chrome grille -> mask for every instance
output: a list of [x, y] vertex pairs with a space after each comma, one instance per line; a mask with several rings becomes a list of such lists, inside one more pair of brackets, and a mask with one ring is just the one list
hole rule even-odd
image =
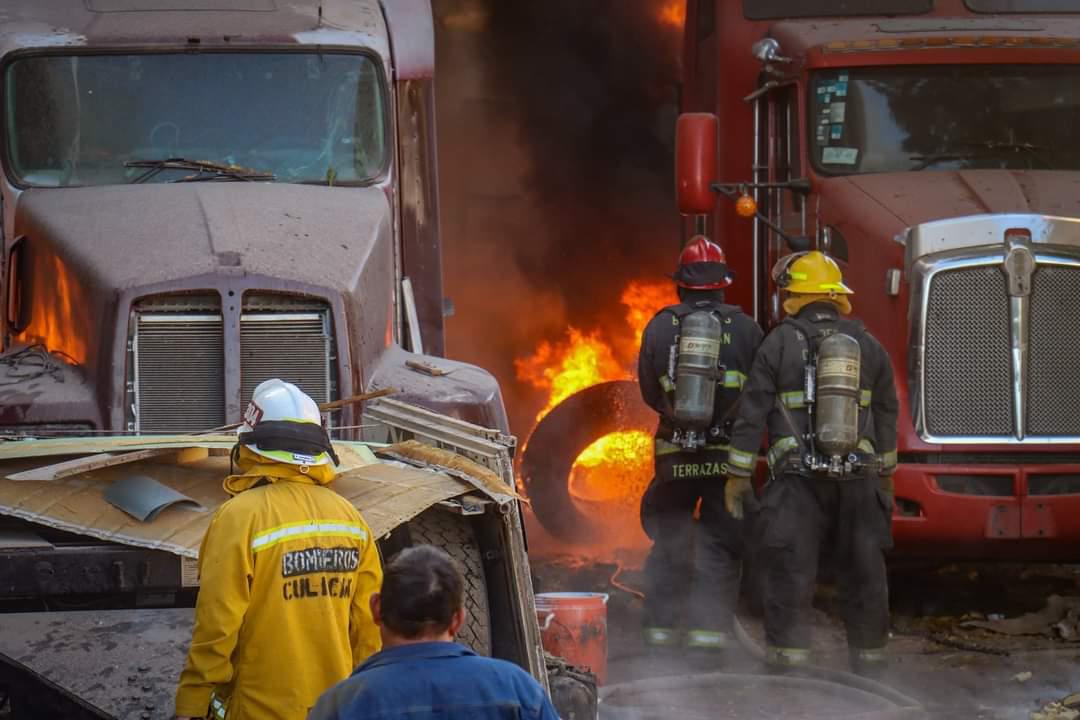
[[134, 412], [137, 431], [143, 433], [196, 431], [224, 425], [224, 340], [221, 313], [193, 312], [194, 308], [177, 312], [162, 311], [160, 307], [149, 307], [136, 310], [132, 348], [134, 372]]
[[1014, 433], [1010, 347], [1010, 307], [1005, 278], [998, 265], [942, 271], [932, 277], [926, 317], [924, 394], [927, 429], [935, 436], [1010, 436]]
[[1080, 267], [1043, 266], [1034, 273], [1031, 292], [1028, 394], [1028, 431], [1030, 435], [1053, 436], [1080, 436], [1080, 354], [1077, 350], [1076, 340], [1080, 335], [1080, 317], [1076, 302], [1080, 294]]
[[241, 384], [242, 406], [246, 406], [256, 386], [267, 379], [279, 378], [297, 385], [319, 403], [331, 401], [334, 391], [334, 373], [335, 361], [329, 307], [323, 302], [290, 297], [260, 294], [246, 297], [241, 322]]

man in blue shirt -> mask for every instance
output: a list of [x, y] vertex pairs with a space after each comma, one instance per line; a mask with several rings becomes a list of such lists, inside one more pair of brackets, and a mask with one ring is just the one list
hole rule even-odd
[[452, 640], [465, 620], [462, 574], [449, 554], [425, 544], [402, 551], [386, 566], [381, 591], [371, 597], [372, 615], [381, 632], [383, 650], [369, 658], [348, 678], [321, 695], [308, 720], [417, 720], [428, 718], [443, 720], [559, 720], [541, 685], [515, 664], [478, 655]]

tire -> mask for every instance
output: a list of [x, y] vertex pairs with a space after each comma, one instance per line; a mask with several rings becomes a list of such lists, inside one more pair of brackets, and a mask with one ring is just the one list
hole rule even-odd
[[569, 477], [577, 457], [594, 441], [612, 432], [638, 430], [653, 433], [658, 418], [643, 401], [636, 381], [621, 380], [607, 382], [592, 386], [570, 396], [548, 413], [534, 429], [528, 439], [521, 464], [521, 476], [534, 514], [547, 531], [558, 539], [573, 543], [591, 543], [602, 539], [601, 526], [576, 505], [569, 491]]
[[464, 573], [464, 601], [466, 613], [465, 622], [456, 639], [480, 655], [491, 656], [491, 619], [489, 609], [487, 585], [485, 577], [481, 552], [473, 529], [468, 518], [445, 511], [435, 507], [425, 511], [408, 523], [409, 545], [429, 544], [443, 549], [458, 562]]

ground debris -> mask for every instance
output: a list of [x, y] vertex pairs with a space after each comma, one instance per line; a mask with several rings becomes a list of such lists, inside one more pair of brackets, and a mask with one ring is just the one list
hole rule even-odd
[[995, 633], [1012, 636], [1033, 636], [1058, 637], [1063, 640], [1072, 641], [1080, 637], [1080, 597], [1063, 597], [1059, 595], [1050, 595], [1043, 610], [1013, 618], [986, 621], [970, 620], [961, 622], [960, 626], [966, 628], [979, 628]]
[[1013, 680], [1022, 683], [1026, 682], [1032, 678], [1033, 673], [1029, 671], [1024, 671], [1017, 674], [1013, 676]]
[[1060, 702], [1052, 702], [1037, 711], [1030, 712], [1030, 720], [1077, 720], [1080, 716], [1080, 711], [1068, 707]]

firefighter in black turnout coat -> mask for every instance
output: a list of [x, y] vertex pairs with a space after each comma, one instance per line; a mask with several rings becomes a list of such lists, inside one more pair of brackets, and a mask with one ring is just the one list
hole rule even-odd
[[834, 563], [845, 602], [844, 618], [851, 663], [856, 672], [874, 674], [884, 667], [888, 620], [888, 600], [884, 552], [891, 544], [892, 475], [896, 465], [896, 429], [898, 405], [891, 363], [884, 349], [858, 321], [842, 317], [852, 312], [848, 296], [852, 294], [833, 259], [815, 251], [785, 256], [773, 270], [773, 277], [786, 294], [784, 308], [789, 316], [767, 336], [756, 356], [740, 405], [731, 441], [727, 503], [728, 512], [740, 517], [764, 430], [768, 427], [770, 479], [764, 489], [754, 531], [758, 568], [763, 574], [767, 660], [772, 666], [797, 666], [810, 662], [808, 617], [817, 576], [819, 553], [823, 548]]
[[763, 334], [754, 321], [734, 306], [724, 304], [723, 289], [733, 282], [721, 247], [699, 235], [684, 248], [674, 277], [681, 303], [661, 310], [645, 328], [639, 358], [639, 383], [644, 400], [661, 416], [655, 439], [655, 476], [641, 502], [642, 527], [654, 543], [646, 563], [647, 587], [644, 634], [647, 643], [658, 647], [679, 645], [706, 650], [723, 650], [731, 644], [730, 631], [740, 580], [741, 526], [724, 508], [724, 468], [733, 409]]

